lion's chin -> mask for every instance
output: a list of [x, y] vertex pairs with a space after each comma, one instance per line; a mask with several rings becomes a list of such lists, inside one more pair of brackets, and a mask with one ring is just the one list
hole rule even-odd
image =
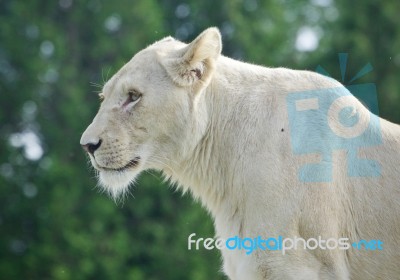
[[114, 200], [124, 196], [128, 191], [130, 185], [134, 183], [137, 176], [139, 172], [126, 171], [122, 172], [106, 171], [100, 171], [98, 176], [99, 182], [101, 186]]

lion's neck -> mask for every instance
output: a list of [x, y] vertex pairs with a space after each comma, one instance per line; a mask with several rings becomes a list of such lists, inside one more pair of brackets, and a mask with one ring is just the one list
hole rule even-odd
[[[239, 146], [245, 144], [238, 141], [237, 133], [240, 133], [240, 116], [235, 112], [237, 104], [233, 106], [226, 106], [232, 103], [232, 97], [238, 95], [235, 91], [235, 87], [226, 87], [226, 83], [215, 79], [204, 93], [204, 101], [208, 120], [205, 132], [200, 140], [189, 155], [177, 165], [171, 173], [166, 172], [185, 190], [192, 193], [195, 198], [199, 198], [202, 203], [211, 213], [216, 221], [217, 233], [222, 235], [234, 232], [240, 234], [243, 219], [246, 197], [243, 180], [246, 169], [245, 164], [242, 160], [246, 149]], [[241, 102], [240, 98], [234, 102]]]

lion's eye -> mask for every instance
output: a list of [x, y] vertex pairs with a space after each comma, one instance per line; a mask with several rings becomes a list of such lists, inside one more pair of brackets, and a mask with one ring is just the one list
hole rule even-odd
[[136, 102], [137, 101], [141, 98], [142, 94], [136, 91], [129, 91], [128, 94], [129, 98], [128, 96], [128, 103]]
[[141, 93], [134, 90], [130, 90], [128, 93], [128, 97], [126, 101], [122, 104], [122, 107], [128, 109], [135, 105], [140, 99], [142, 95]]

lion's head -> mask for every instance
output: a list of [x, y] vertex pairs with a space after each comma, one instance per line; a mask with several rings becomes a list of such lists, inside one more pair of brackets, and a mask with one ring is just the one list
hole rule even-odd
[[88, 153], [93, 167], [98, 171], [100, 184], [115, 197], [124, 192], [141, 171], [151, 168], [164, 169], [188, 155], [204, 133], [208, 120], [208, 116], [203, 96], [204, 90], [210, 82], [214, 71], [215, 62], [221, 51], [221, 35], [215, 27], [206, 30], [193, 41], [187, 45], [169, 37], [157, 42], [138, 53], [105, 84], [100, 95], [102, 102], [99, 110], [93, 121], [82, 135], [80, 143]]

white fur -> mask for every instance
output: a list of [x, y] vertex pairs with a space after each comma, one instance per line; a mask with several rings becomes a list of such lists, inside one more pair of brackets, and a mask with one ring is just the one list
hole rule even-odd
[[[115, 195], [122, 192], [143, 169], [154, 168], [161, 170], [174, 181], [200, 199], [213, 216], [217, 235], [225, 239], [237, 235], [242, 237], [275, 236], [311, 238], [321, 236], [327, 238], [349, 237], [351, 241], [378, 239], [384, 241], [384, 251], [349, 250], [345, 251], [293, 250], [284, 255], [278, 251], [256, 251], [247, 256], [243, 251], [223, 251], [225, 273], [232, 279], [400, 279], [400, 220], [400, 175], [398, 166], [400, 162], [400, 127], [385, 120], [380, 120], [383, 144], [375, 147], [360, 149], [359, 156], [376, 160], [382, 167], [382, 176], [374, 178], [352, 178], [347, 175], [345, 167], [346, 159], [345, 151], [333, 152], [334, 180], [330, 183], [301, 183], [297, 176], [300, 166], [308, 162], [318, 162], [318, 155], [296, 155], [292, 152], [286, 102], [287, 94], [307, 90], [340, 87], [339, 83], [315, 73], [278, 68], [272, 69], [236, 61], [220, 55], [221, 39], [217, 29], [209, 28], [188, 45], [170, 38], [159, 41], [134, 56], [105, 86], [103, 92], [105, 99], [97, 115], [82, 137], [81, 144], [95, 143], [102, 138], [102, 144], [91, 159], [94, 166], [99, 170], [101, 183]], [[132, 109], [125, 111], [121, 108], [131, 87], [143, 92], [143, 97]], [[139, 165], [118, 175], [102, 171], [101, 167], [119, 168], [137, 156], [141, 158]], [[357, 109], [362, 122], [369, 113], [353, 96], [345, 100]]]

